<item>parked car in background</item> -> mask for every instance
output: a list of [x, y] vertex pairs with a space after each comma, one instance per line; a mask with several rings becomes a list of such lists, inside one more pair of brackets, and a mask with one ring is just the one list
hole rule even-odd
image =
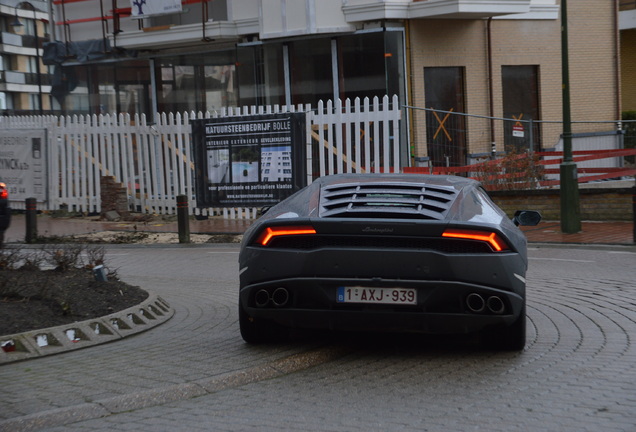
[[527, 242], [517, 224], [534, 225], [541, 219], [537, 212], [517, 212], [513, 221], [494, 204], [477, 181], [455, 176], [400, 174], [344, 174], [323, 177], [270, 209], [250, 227], [244, 235], [239, 256], [240, 274], [239, 321], [242, 338], [249, 343], [276, 341], [286, 336], [288, 328], [310, 328], [343, 331], [419, 332], [436, 334], [479, 333], [485, 343], [501, 349], [522, 350], [526, 339], [526, 298]]
[[4, 241], [4, 236], [5, 230], [9, 227], [11, 215], [9, 204], [9, 198], [8, 189], [5, 183], [0, 182], [0, 245], [2, 245]]

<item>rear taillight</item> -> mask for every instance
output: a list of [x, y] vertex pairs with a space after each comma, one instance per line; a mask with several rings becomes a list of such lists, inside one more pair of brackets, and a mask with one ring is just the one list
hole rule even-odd
[[261, 234], [257, 240], [258, 245], [267, 246], [275, 237], [282, 236], [286, 236], [307, 235], [316, 234], [316, 230], [310, 226], [279, 226], [275, 227], [267, 227]]
[[481, 241], [488, 243], [494, 251], [499, 252], [511, 249], [508, 245], [497, 233], [493, 232], [475, 230], [457, 229], [446, 229], [442, 235], [443, 237], [450, 238]]
[[5, 183], [0, 183], [0, 199], [8, 199], [8, 191]]

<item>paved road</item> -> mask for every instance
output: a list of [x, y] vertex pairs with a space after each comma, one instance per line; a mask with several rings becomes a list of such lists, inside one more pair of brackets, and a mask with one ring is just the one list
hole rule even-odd
[[622, 247], [600, 249], [532, 247], [528, 286], [529, 345], [523, 353], [500, 353], [480, 350], [469, 341], [419, 337], [389, 338], [357, 337], [328, 341], [313, 337], [283, 346], [250, 347], [242, 343], [237, 331], [237, 247], [228, 245], [209, 245], [198, 247], [109, 247], [108, 259], [125, 281], [153, 290], [170, 302], [176, 310], [175, 316], [163, 326], [122, 341], [79, 351], [0, 367], [0, 430], [25, 430], [41, 427], [48, 431], [123, 431], [144, 429], [158, 431], [259, 430], [405, 430], [636, 431], [636, 350], [631, 343], [636, 331], [636, 288], [634, 284], [636, 248]]

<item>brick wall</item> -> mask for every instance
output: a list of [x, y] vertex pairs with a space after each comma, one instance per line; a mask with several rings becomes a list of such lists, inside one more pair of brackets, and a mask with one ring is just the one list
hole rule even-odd
[[104, 217], [108, 211], [116, 211], [122, 219], [129, 218], [130, 213], [128, 207], [127, 190], [121, 183], [117, 183], [113, 176], [104, 176], [100, 178], [101, 198], [101, 216]]
[[616, 57], [618, 57], [614, 15], [616, 6], [615, 1], [582, 0], [568, 1], [568, 27], [572, 120], [576, 121], [593, 120], [615, 120], [620, 118], [617, 89], [618, 74]]
[[[622, 188], [620, 189], [579, 189], [581, 220], [586, 221], [634, 221], [632, 198], [635, 188]], [[494, 202], [498, 205], [511, 217], [517, 209], [537, 210], [541, 212], [544, 220], [560, 220], [560, 196], [558, 190], [532, 190], [530, 191], [494, 191], [489, 193]]]

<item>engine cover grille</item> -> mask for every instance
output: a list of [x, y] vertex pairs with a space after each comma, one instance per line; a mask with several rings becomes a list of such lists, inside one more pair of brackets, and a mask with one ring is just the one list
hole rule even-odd
[[388, 182], [383, 184], [376, 184], [354, 183], [331, 185], [322, 188], [320, 202], [320, 217], [388, 218], [440, 220], [444, 219], [457, 195], [457, 191], [453, 187], [435, 186], [413, 183]]

